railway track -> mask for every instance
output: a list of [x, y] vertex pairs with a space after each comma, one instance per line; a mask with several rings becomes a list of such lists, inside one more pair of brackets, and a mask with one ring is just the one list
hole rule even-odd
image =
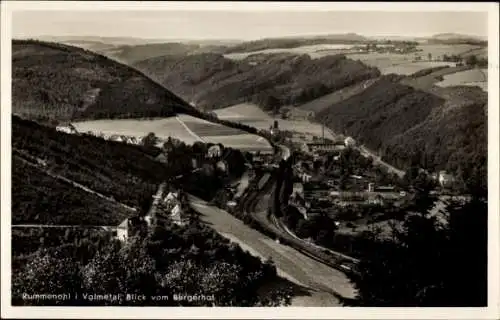
[[255, 210], [263, 197], [273, 191], [276, 182], [270, 177], [264, 184], [260, 179], [258, 188], [246, 196], [242, 202], [241, 208], [244, 214], [251, 217], [258, 225], [261, 232], [275, 239], [281, 243], [291, 247], [312, 259], [343, 272], [354, 272], [356, 265], [360, 260], [340, 254], [324, 248], [308, 243], [304, 240], [295, 237], [286, 231], [276, 217], [269, 212]]

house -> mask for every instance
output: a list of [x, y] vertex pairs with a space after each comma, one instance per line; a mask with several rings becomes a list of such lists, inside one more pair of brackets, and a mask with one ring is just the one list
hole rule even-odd
[[344, 141], [345, 146], [348, 147], [354, 147], [356, 143], [355, 144], [355, 140], [351, 137], [347, 137]]
[[141, 217], [136, 216], [134, 217], [126, 218], [125, 220], [120, 223], [116, 229], [116, 233], [115, 235], [117, 239], [123, 242], [125, 242], [140, 229], [142, 223], [144, 223], [144, 219]]
[[198, 168], [198, 160], [196, 158], [192, 158], [192, 167], [194, 168]]
[[207, 157], [209, 158], [220, 157], [222, 152], [221, 147], [218, 145], [214, 145], [210, 147], [207, 152]]
[[302, 173], [302, 175], [300, 177], [303, 183], [306, 183], [311, 181], [312, 176], [306, 173]]
[[383, 205], [384, 203], [384, 198], [380, 195], [376, 194], [378, 195], [373, 195], [368, 196], [367, 200], [365, 201], [369, 204], [376, 205]]
[[122, 142], [122, 137], [121, 137], [118, 135], [114, 134], [110, 136], [108, 140], [113, 141]]
[[156, 157], [155, 158], [156, 161], [163, 163], [168, 163], [168, 154], [167, 154], [164, 152], [161, 153]]
[[69, 126], [57, 126], [56, 129], [56, 131], [63, 132], [69, 134], [74, 134], [78, 132], [73, 128], [75, 127]]
[[394, 186], [376, 186], [375, 189], [375, 191], [380, 192], [394, 192], [395, 188]]
[[374, 192], [375, 190], [375, 184], [373, 183], [369, 183], [368, 186], [368, 190], [366, 191], [370, 192]]
[[172, 222], [179, 225], [183, 225], [185, 224], [184, 217], [184, 213], [181, 207], [180, 203], [177, 203], [171, 211], [171, 215], [170, 215]]
[[336, 152], [341, 151], [345, 149], [345, 147], [344, 143], [334, 142], [330, 142], [332, 143], [307, 143], [307, 147], [306, 149], [303, 145], [302, 150], [305, 152], [316, 152], [320, 151], [327, 152]]
[[303, 195], [304, 191], [304, 188], [302, 183], [293, 183], [293, 189], [292, 194], [294, 194]]
[[127, 241], [129, 234], [129, 220], [128, 218], [118, 225], [116, 232], [116, 236], [118, 239], [119, 240], [123, 242]]
[[446, 171], [440, 171], [439, 173], [438, 180], [441, 187], [451, 187], [455, 181], [456, 180], [454, 176], [450, 174], [446, 173]]
[[169, 192], [165, 198], [164, 199], [164, 203], [171, 203], [175, 201], [177, 201], [178, 195], [176, 192]]

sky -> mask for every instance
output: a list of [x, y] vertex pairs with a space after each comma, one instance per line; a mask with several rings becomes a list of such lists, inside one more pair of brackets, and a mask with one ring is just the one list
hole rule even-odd
[[325, 11], [321, 12], [307, 11], [274, 12], [270, 11], [119, 11], [54, 11], [14, 11], [12, 15], [13, 38], [21, 38], [43, 36], [91, 36], [114, 37], [131, 37], [157, 39], [225, 39], [248, 40], [271, 37], [323, 34], [356, 33], [367, 36], [427, 36], [439, 33], [457, 33], [488, 37], [488, 20], [486, 12], [402, 12], [372, 11]]

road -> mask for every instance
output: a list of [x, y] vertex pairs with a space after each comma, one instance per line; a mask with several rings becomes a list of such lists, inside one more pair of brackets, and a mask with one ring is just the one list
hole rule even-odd
[[[189, 198], [192, 208], [201, 214], [200, 219], [220, 234], [234, 242], [238, 243], [243, 249], [262, 259], [272, 258], [278, 270], [278, 274], [304, 289], [305, 294], [296, 295], [292, 300], [292, 306], [341, 306], [341, 298], [351, 299], [355, 297], [355, 289], [345, 274], [314, 259], [289, 246], [278, 243], [273, 239], [246, 225], [226, 211], [211, 205], [200, 199], [190, 195]], [[264, 192], [255, 199], [257, 204], [251, 214], [263, 219], [266, 214], [270, 196], [269, 192]], [[287, 159], [290, 155], [290, 149], [285, 146], [279, 146], [281, 157]], [[275, 227], [271, 223], [270, 227]]]
[[368, 157], [372, 157], [374, 162], [374, 164], [379, 165], [385, 167], [388, 171], [388, 172], [397, 174], [401, 179], [405, 174], [405, 172], [391, 165], [384, 161], [377, 155], [363, 146], [361, 146], [357, 148], [363, 156]]
[[271, 257], [277, 267], [279, 275], [300, 286], [304, 287], [308, 294], [294, 297], [292, 301], [292, 306], [341, 306], [339, 296], [347, 298], [354, 298], [355, 290], [346, 275], [315, 260], [288, 246], [280, 244], [248, 226], [224, 210], [209, 205], [204, 201], [193, 196], [188, 196], [192, 207], [201, 214], [200, 219], [222, 235], [237, 243], [252, 254], [263, 259]]
[[[382, 166], [386, 168], [390, 173], [394, 173], [397, 174], [401, 179], [405, 174], [405, 172], [391, 165], [384, 161], [380, 157], [370, 150], [363, 146], [357, 146], [359, 147], [355, 147], [363, 156], [368, 157], [372, 157], [374, 164]], [[336, 134], [330, 129], [325, 126], [325, 129], [333, 136], [339, 136]]]

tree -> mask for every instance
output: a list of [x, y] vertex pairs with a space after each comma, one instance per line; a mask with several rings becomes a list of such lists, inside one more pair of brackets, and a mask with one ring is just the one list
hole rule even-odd
[[151, 132], [149, 134], [142, 139], [142, 145], [149, 147], [156, 146], [157, 142], [158, 142], [158, 138], [156, 137], [155, 133]]
[[55, 304], [58, 305], [69, 305], [75, 301], [63, 300], [26, 300], [21, 298], [24, 293], [29, 294], [51, 293], [56, 294], [72, 294], [79, 293], [81, 289], [81, 280], [80, 269], [75, 260], [60, 253], [45, 249], [40, 249], [34, 254], [26, 265], [18, 272], [13, 272], [12, 283], [12, 290], [13, 304], [20, 305], [32, 304], [37, 305]]
[[373, 248], [366, 248], [366, 254], [358, 267], [358, 272], [350, 276], [358, 290], [358, 299], [352, 304], [361, 306], [394, 307], [474, 307], [486, 305], [487, 269], [487, 204], [479, 199], [474, 199], [466, 204], [456, 203], [447, 204], [446, 210], [449, 214], [448, 222], [440, 222], [434, 217], [424, 214], [409, 214], [400, 231], [395, 231], [395, 240], [379, 240], [373, 243]]
[[465, 61], [466, 65], [470, 66], [474, 66], [478, 63], [478, 59], [476, 55], [471, 55], [467, 57]]

